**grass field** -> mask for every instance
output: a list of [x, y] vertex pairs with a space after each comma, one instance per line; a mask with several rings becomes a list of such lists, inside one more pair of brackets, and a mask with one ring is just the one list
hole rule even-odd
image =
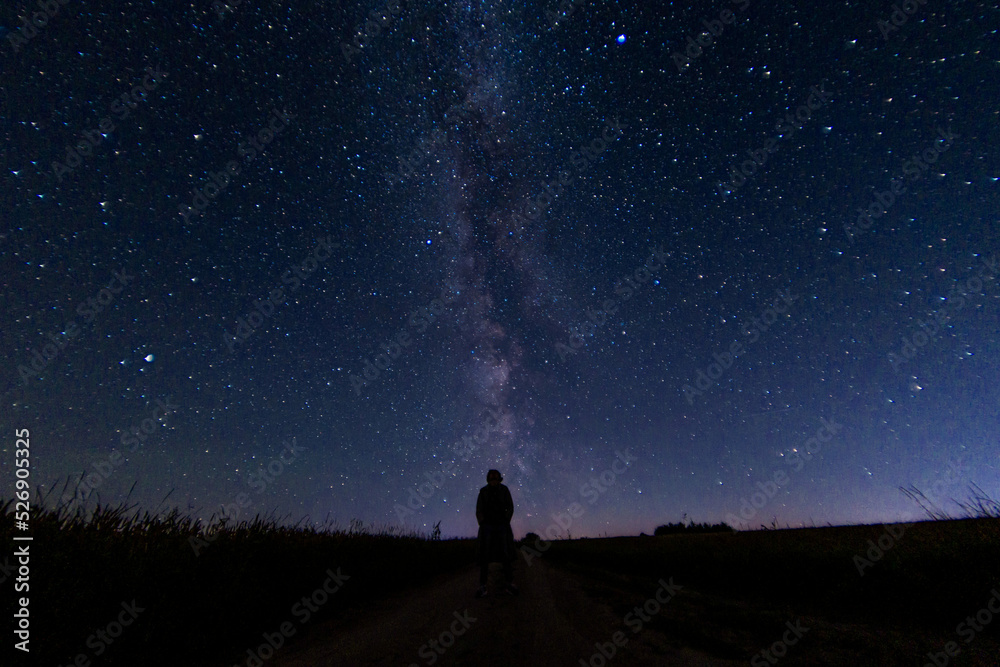
[[[1000, 587], [1000, 518], [931, 521], [887, 526], [852, 526], [729, 533], [590, 539], [556, 542], [542, 555], [549, 562], [607, 583], [608, 600], [623, 616], [665, 577], [684, 587], [688, 595], [679, 596], [672, 609], [650, 625], [684, 645], [696, 647], [718, 657], [740, 659], [754, 654], [768, 633], [780, 632], [786, 621], [805, 617], [823, 620], [824, 631], [814, 631], [807, 646], [786, 664], [862, 664], [835, 658], [839, 650], [871, 659], [866, 664], [913, 664], [913, 657], [939, 651], [951, 639], [964, 651], [948, 664], [999, 665], [1000, 614], [980, 632], [955, 636], [956, 625], [981, 610]], [[623, 602], [621, 589], [631, 589], [635, 596]]]
[[[287, 528], [260, 518], [207, 532], [176, 511], [156, 517], [120, 508], [99, 508], [88, 513], [35, 509], [31, 518], [31, 658], [26, 664], [71, 665], [164, 664], [223, 665], [287, 621], [297, 625], [349, 612], [357, 603], [410, 587], [476, 562], [476, 544], [474, 539], [438, 540], [373, 528]], [[961, 619], [981, 608], [993, 589], [1000, 586], [1000, 518], [983, 518], [906, 524], [569, 540], [552, 542], [541, 557], [549, 563], [646, 594], [661, 577], [671, 577], [686, 589], [732, 602], [732, 622], [752, 625], [795, 614], [814, 614], [835, 622], [897, 625], [948, 633]], [[721, 656], [748, 654], [738, 639], [708, 632], [698, 618], [672, 628], [689, 642]], [[14, 532], [13, 507], [5, 504], [0, 529], [8, 545]], [[132, 610], [127, 627], [115, 627], [125, 608]], [[4, 597], [4, 613], [14, 614], [14, 595]], [[982, 632], [995, 638], [1000, 621]]]
[[965, 611], [991, 588], [1000, 585], [1000, 519], [985, 518], [892, 525], [896, 538], [883, 526], [855, 526], [757, 531], [717, 534], [605, 538], [555, 542], [544, 557], [551, 562], [601, 569], [654, 579], [669, 574], [699, 590], [746, 600], [770, 600], [842, 611], [852, 618], [880, 615], [891, 610], [894, 614], [932, 621]]
[[[261, 634], [291, 620], [295, 626], [350, 609], [353, 604], [469, 564], [475, 557], [475, 540], [434, 540], [356, 525], [347, 529], [282, 528], [274, 520], [253, 519], [206, 533], [195, 520], [173, 512], [157, 518], [119, 508], [99, 507], [89, 513], [33, 509], [31, 519], [30, 599], [32, 643], [30, 660], [19, 664], [71, 665], [75, 662], [106, 665], [164, 664], [219, 665], [260, 640]], [[13, 504], [5, 504], [0, 529], [6, 544], [12, 544], [14, 521]], [[339, 575], [336, 592], [314, 595], [330, 577], [329, 571]], [[142, 610], [120, 619], [129, 623], [114, 637], [123, 606]], [[9, 619], [15, 611], [15, 595], [4, 596], [4, 611]]]

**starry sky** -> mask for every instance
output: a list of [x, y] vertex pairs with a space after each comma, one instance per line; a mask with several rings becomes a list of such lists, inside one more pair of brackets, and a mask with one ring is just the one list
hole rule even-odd
[[670, 3], [514, 1], [315, 3], [196, 2], [181, 6], [151, 1], [65, 3], [27, 19], [35, 4], [5, 5], [0, 16], [2, 155], [0, 224], [3, 477], [12, 485], [14, 429], [30, 429], [33, 483], [73, 504], [130, 502], [154, 512], [171, 506], [205, 519], [225, 506], [242, 519], [260, 513], [290, 523], [351, 522], [473, 536], [476, 493], [490, 468], [501, 469], [515, 501], [514, 534], [623, 535], [679, 520], [798, 526], [919, 519], [924, 513], [899, 490], [914, 484], [953, 513], [971, 483], [1000, 498], [998, 382], [1000, 131], [998, 11], [987, 2], [926, 2], [894, 16], [892, 3]]

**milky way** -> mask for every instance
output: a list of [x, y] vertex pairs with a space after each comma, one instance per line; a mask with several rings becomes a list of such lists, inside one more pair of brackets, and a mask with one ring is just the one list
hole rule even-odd
[[520, 120], [514, 102], [524, 93], [517, 87], [517, 75], [500, 45], [513, 41], [502, 33], [511, 29], [500, 24], [495, 8], [481, 4], [473, 9], [462, 5], [451, 10], [450, 29], [454, 31], [456, 47], [453, 51], [457, 102], [441, 121], [448, 126], [449, 142], [435, 157], [440, 160], [439, 209], [434, 212], [442, 219], [449, 234], [445, 255], [447, 281], [458, 293], [452, 344], [455, 367], [460, 378], [459, 394], [467, 404], [466, 418], [472, 425], [489, 407], [504, 413], [502, 426], [493, 434], [481, 460], [504, 469], [514, 468], [529, 480], [541, 462], [542, 452], [531, 439], [531, 428], [537, 418], [537, 394], [542, 380], [537, 361], [525, 353], [526, 328], [556, 334], [568, 324], [558, 317], [559, 282], [552, 277], [557, 271], [545, 250], [545, 220], [534, 221], [520, 212], [537, 183], [518, 173], [515, 163], [531, 160], [530, 147], [512, 126]]

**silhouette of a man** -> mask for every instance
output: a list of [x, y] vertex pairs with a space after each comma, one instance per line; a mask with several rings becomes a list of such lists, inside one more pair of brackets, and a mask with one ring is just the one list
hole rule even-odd
[[501, 483], [503, 478], [498, 470], [492, 469], [487, 472], [487, 486], [482, 487], [478, 496], [476, 508], [476, 517], [479, 524], [478, 538], [480, 550], [479, 554], [480, 568], [480, 587], [476, 592], [476, 597], [484, 597], [487, 593], [487, 585], [490, 562], [502, 562], [506, 591], [511, 594], [518, 594], [518, 589], [513, 583], [513, 562], [515, 555], [515, 547], [510, 523], [513, 513], [513, 501], [508, 487]]

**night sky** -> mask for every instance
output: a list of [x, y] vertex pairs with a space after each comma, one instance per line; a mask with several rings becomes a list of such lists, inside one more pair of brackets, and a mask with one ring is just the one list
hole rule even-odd
[[558, 2], [266, 3], [202, 1], [181, 7], [161, 2], [53, 2], [49, 15], [28, 2], [3, 7], [0, 27], [2, 165], [0, 338], [4, 485], [13, 489], [14, 429], [30, 429], [34, 484], [75, 505], [128, 502], [153, 512], [172, 507], [206, 519], [226, 504], [242, 519], [261, 513], [288, 523], [350, 522], [474, 536], [476, 495], [490, 467], [501, 470], [515, 500], [514, 531], [583, 536], [635, 534], [679, 520], [798, 526], [922, 519], [926, 515], [898, 489], [915, 485], [953, 514], [973, 483], [1000, 498], [1000, 285], [1000, 97], [1000, 10], [981, 2], [914, 2], [894, 16], [892, 3], [650, 3], [580, 2], [557, 20]]

